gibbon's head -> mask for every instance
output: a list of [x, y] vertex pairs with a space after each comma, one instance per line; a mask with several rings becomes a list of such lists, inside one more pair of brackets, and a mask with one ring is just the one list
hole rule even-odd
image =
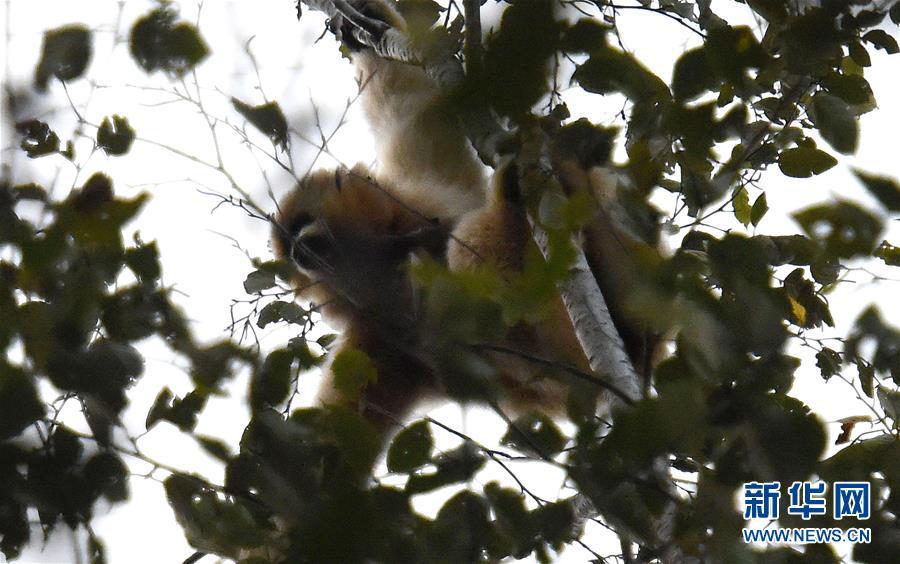
[[410, 254], [420, 248], [430, 250], [443, 244], [435, 228], [399, 204], [369, 176], [365, 167], [358, 165], [352, 169], [320, 170], [307, 177], [281, 203], [273, 227], [273, 244], [276, 255], [292, 262], [298, 268], [293, 281], [299, 295], [322, 307], [330, 322], [341, 325], [353, 318], [388, 326], [409, 326], [416, 316], [415, 296], [406, 269]]

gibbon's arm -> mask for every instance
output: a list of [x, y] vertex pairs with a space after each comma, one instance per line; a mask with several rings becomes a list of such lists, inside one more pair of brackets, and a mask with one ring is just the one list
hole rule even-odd
[[[354, 40], [351, 33], [345, 32], [342, 36], [357, 69], [361, 101], [375, 141], [378, 162], [377, 179], [393, 187], [396, 196], [427, 217], [451, 224], [464, 213], [484, 205], [486, 184], [485, 170], [472, 149], [447, 95], [419, 66], [386, 59]], [[389, 0], [350, 0], [354, 7], [366, 16], [383, 21], [397, 30], [407, 31], [407, 25]]]
[[333, 375], [328, 371], [317, 398], [324, 405], [342, 404], [356, 407], [371, 421], [386, 431], [395, 418], [401, 420], [419, 398], [433, 392], [436, 387], [428, 367], [421, 359], [417, 341], [422, 311], [406, 269], [412, 253], [423, 252], [443, 255], [447, 232], [397, 203], [389, 189], [374, 182], [361, 164], [353, 169], [321, 170], [312, 174], [281, 202], [273, 228], [273, 247], [278, 257], [291, 260], [296, 267], [293, 283], [300, 297], [319, 306], [325, 320], [342, 332], [341, 341], [332, 351], [331, 360], [345, 350], [354, 348], [367, 353], [378, 373], [378, 380], [365, 388], [360, 397], [344, 397], [334, 384]]
[[[607, 301], [614, 324], [625, 342], [626, 349], [637, 373], [646, 379], [654, 361], [659, 341], [629, 308], [639, 270], [635, 256], [651, 247], [617, 223], [616, 178], [609, 170], [598, 168], [586, 170], [569, 163], [562, 166], [561, 179], [568, 191], [588, 190], [598, 202], [596, 216], [584, 229], [585, 251], [599, 286]], [[513, 167], [500, 167], [495, 176], [491, 198], [485, 206], [464, 216], [456, 228], [448, 245], [448, 265], [453, 270], [471, 269], [484, 262], [503, 271], [521, 270], [526, 249], [534, 245], [526, 213], [518, 198], [516, 172]], [[551, 413], [560, 411], [565, 404], [568, 377], [562, 370], [548, 375], [546, 369], [526, 359], [503, 353], [489, 353], [509, 396], [506, 403], [515, 409], [536, 408]], [[591, 369], [577, 338], [562, 300], [556, 297], [544, 321], [533, 325], [520, 324], [510, 329], [504, 340], [505, 347], [575, 367], [589, 373]]]

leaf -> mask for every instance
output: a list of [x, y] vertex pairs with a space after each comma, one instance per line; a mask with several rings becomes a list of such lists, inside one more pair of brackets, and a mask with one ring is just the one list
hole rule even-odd
[[895, 179], [884, 176], [879, 176], [867, 173], [859, 169], [853, 169], [854, 175], [862, 182], [872, 195], [876, 197], [887, 210], [891, 212], [896, 212], [900, 211], [900, 185]]
[[111, 123], [109, 117], [104, 117], [97, 134], [97, 144], [109, 155], [121, 156], [128, 152], [135, 138], [135, 131], [129, 124], [127, 118], [117, 115], [113, 115]]
[[179, 78], [191, 70], [209, 55], [209, 49], [196, 28], [189, 23], [177, 21], [177, 15], [169, 6], [165, 5], [152, 11], [138, 20], [131, 29], [129, 45], [131, 55], [141, 68], [149, 73], [160, 70]]
[[845, 154], [850, 154], [856, 151], [859, 137], [859, 128], [857, 119], [847, 103], [840, 98], [823, 92], [818, 92], [813, 96], [810, 116], [823, 137], [835, 150]]
[[270, 271], [260, 270], [256, 270], [248, 274], [243, 284], [244, 289], [247, 294], [254, 294], [262, 292], [264, 290], [274, 287], [276, 284], [275, 274]]
[[736, 191], [732, 199], [732, 203], [734, 210], [734, 215], [737, 220], [745, 226], [749, 225], [750, 222], [751, 208], [749, 201], [749, 195], [746, 189], [741, 185]]
[[884, 261], [886, 265], [893, 266], [900, 266], [900, 247], [894, 246], [886, 241], [883, 241], [873, 254], [874, 257], [879, 258]]
[[408, 473], [427, 463], [429, 460], [434, 446], [434, 442], [429, 425], [426, 421], [418, 421], [402, 430], [392, 441], [387, 454], [387, 466], [389, 471]]
[[44, 33], [41, 57], [36, 68], [34, 83], [37, 90], [42, 92], [46, 90], [50, 78], [55, 77], [62, 81], [69, 81], [79, 78], [86, 70], [92, 54], [92, 36], [90, 30], [81, 24], [73, 24], [49, 30]]
[[900, 47], [895, 39], [885, 31], [881, 29], [874, 29], [861, 36], [863, 40], [872, 44], [877, 48], [883, 50], [889, 54], [896, 54], [900, 51]]
[[300, 324], [304, 323], [308, 316], [308, 312], [298, 304], [294, 302], [274, 301], [266, 305], [260, 312], [257, 321], [257, 326], [263, 328], [272, 323], [284, 322], [289, 323]]
[[20, 144], [21, 149], [24, 150], [29, 158], [35, 158], [59, 152], [60, 140], [56, 133], [52, 131], [46, 123], [36, 120], [28, 120], [23, 122], [19, 122], [15, 124], [16, 131], [24, 136]]
[[484, 75], [492, 80], [470, 81], [469, 86], [478, 93], [473, 98], [484, 98], [501, 114], [509, 116], [520, 116], [528, 112], [549, 90], [549, 66], [558, 46], [562, 25], [556, 20], [554, 4], [551, 0], [531, 0], [530, 2], [511, 4], [503, 13], [500, 24], [486, 42], [484, 57]]
[[870, 255], [876, 247], [883, 228], [881, 219], [855, 203], [840, 200], [834, 203], [816, 205], [797, 212], [793, 216], [809, 237], [825, 242], [826, 259], [848, 258], [858, 255]]
[[377, 381], [378, 374], [368, 355], [358, 349], [350, 348], [344, 348], [337, 353], [331, 365], [331, 370], [334, 376], [334, 385], [343, 398], [352, 401], [359, 397], [363, 389], [369, 384]]
[[110, 452], [101, 452], [94, 455], [85, 465], [84, 474], [88, 485], [96, 495], [101, 495], [111, 502], [119, 502], [127, 500], [129, 495], [128, 486], [129, 470], [119, 456]]
[[832, 377], [840, 373], [842, 364], [842, 359], [839, 353], [827, 347], [823, 347], [816, 355], [816, 365], [820, 370], [822, 378], [827, 381]]
[[704, 48], [698, 48], [687, 51], [676, 61], [673, 71], [672, 88], [675, 99], [683, 101], [688, 101], [717, 86], [718, 81], [710, 66]]
[[878, 385], [876, 392], [877, 398], [886, 415], [893, 421], [895, 428], [900, 422], [900, 392], [888, 388], [882, 385]]
[[410, 495], [432, 491], [447, 485], [462, 483], [470, 480], [485, 463], [485, 458], [480, 451], [469, 443], [464, 443], [460, 447], [440, 455], [435, 460], [435, 470], [428, 472], [423, 472], [411, 474], [405, 488]]
[[225, 442], [220, 439], [199, 435], [198, 434], [195, 438], [203, 449], [205, 451], [216, 459], [226, 463], [232, 459], [232, 455], [229, 448]]
[[277, 349], [268, 354], [262, 366], [257, 368], [254, 372], [250, 384], [250, 403], [255, 408], [266, 406], [276, 406], [283, 402], [289, 396], [291, 381], [291, 370], [294, 358], [292, 351], [285, 349]]
[[257, 129], [271, 140], [275, 144], [281, 146], [283, 150], [287, 150], [288, 144], [288, 127], [286, 119], [278, 103], [273, 101], [259, 106], [251, 106], [233, 97], [231, 102], [235, 109]]
[[757, 226], [769, 210], [767, 202], [766, 194], [762, 193], [756, 200], [751, 208], [750, 217], [750, 221], [753, 226]]
[[779, 156], [779, 167], [785, 175], [796, 178], [806, 178], [820, 174], [832, 168], [837, 164], [837, 160], [826, 152], [818, 149], [806, 147], [798, 147], [783, 151]]
[[501, 440], [504, 444], [523, 451], [533, 453], [541, 457], [551, 457], [561, 452], [565, 446], [567, 439], [552, 420], [545, 415], [537, 413], [531, 413], [519, 417], [511, 423]]
[[26, 374], [0, 360], [0, 441], [17, 435], [36, 420], [44, 415], [45, 408], [38, 395], [34, 386]]

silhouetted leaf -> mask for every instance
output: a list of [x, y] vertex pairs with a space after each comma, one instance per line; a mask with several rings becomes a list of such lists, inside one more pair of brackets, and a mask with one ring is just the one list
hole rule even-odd
[[475, 447], [468, 443], [464, 443], [460, 447], [437, 456], [434, 462], [435, 470], [424, 470], [411, 474], [406, 486], [406, 491], [410, 494], [424, 493], [447, 485], [465, 482], [471, 479], [475, 474], [485, 463], [485, 458]]
[[827, 153], [818, 149], [806, 147], [798, 147], [783, 151], [779, 156], [778, 164], [782, 172], [788, 176], [798, 178], [806, 178], [820, 174], [832, 168], [837, 164], [837, 160]]
[[268, 354], [262, 366], [254, 371], [250, 384], [250, 404], [257, 408], [263, 406], [276, 406], [286, 400], [290, 392], [291, 378], [291, 369], [294, 358], [292, 351], [285, 349], [277, 349]]
[[54, 76], [62, 81], [68, 81], [76, 79], [82, 75], [88, 66], [92, 52], [92, 38], [90, 30], [79, 24], [74, 24], [46, 31], [43, 38], [41, 57], [35, 72], [35, 87], [40, 91], [46, 91], [49, 79]]
[[819, 91], [812, 99], [810, 116], [823, 137], [834, 148], [841, 153], [848, 154], [855, 152], [858, 142], [859, 130], [856, 116], [851, 111], [850, 107], [841, 98]]
[[275, 275], [272, 272], [263, 270], [256, 270], [247, 275], [243, 285], [245, 292], [249, 294], [254, 294], [273, 287], [276, 285]]
[[[308, 316], [308, 312], [295, 302], [287, 302], [278, 300], [268, 303], [260, 312], [257, 321], [257, 326], [263, 328], [272, 323], [284, 322], [289, 323], [301, 324], [305, 322]], [[261, 284], [267, 283], [268, 279], [263, 280], [263, 276], [260, 276]], [[252, 276], [261, 271], [256, 271], [256, 273], [251, 273]], [[256, 280], [252, 281], [255, 285]]]
[[542, 457], [552, 457], [562, 451], [566, 443], [566, 438], [552, 420], [547, 416], [537, 413], [531, 413], [519, 417], [509, 426], [501, 441], [505, 444], [525, 452], [530, 452]]
[[900, 185], [895, 179], [883, 176], [879, 176], [867, 173], [859, 169], [854, 169], [854, 174], [865, 186], [871, 194], [877, 198], [888, 211], [892, 212], [896, 212], [900, 211]]
[[140, 66], [149, 73], [159, 69], [176, 77], [183, 76], [209, 55], [209, 49], [196, 28], [189, 23], [177, 20], [177, 15], [170, 6], [166, 5], [152, 11], [138, 20], [131, 29], [129, 45], [131, 55]]
[[16, 131], [25, 136], [20, 143], [20, 146], [30, 158], [36, 158], [58, 152], [60, 141], [58, 136], [49, 127], [46, 123], [36, 120], [30, 120], [22, 122], [16, 123]]
[[109, 117], [104, 117], [97, 134], [97, 143], [108, 155], [122, 155], [128, 152], [135, 138], [135, 131], [129, 124], [127, 118], [117, 115], [112, 115], [112, 123]]
[[717, 86], [718, 81], [708, 61], [705, 49], [699, 48], [687, 51], [676, 61], [673, 72], [672, 86], [673, 94], [677, 100], [688, 101]]
[[409, 473], [428, 462], [434, 445], [433, 438], [428, 423], [424, 421], [419, 421], [405, 428], [393, 439], [387, 454], [387, 466], [390, 471]]
[[281, 146], [283, 150], [287, 150], [288, 144], [288, 127], [286, 119], [278, 103], [273, 101], [257, 106], [251, 106], [233, 97], [231, 102], [235, 109], [257, 129], [271, 140], [275, 144]]
[[872, 255], [883, 260], [888, 266], [900, 266], [900, 247], [894, 246], [890, 244], [886, 241], [882, 241], [880, 245]]
[[876, 246], [883, 227], [880, 219], [858, 205], [847, 201], [839, 201], [832, 204], [823, 204], [804, 209], [793, 215], [809, 237], [824, 241], [829, 258], [847, 258], [857, 255], [870, 255]]
[[868, 32], [862, 36], [863, 40], [872, 44], [877, 48], [883, 50], [889, 54], [896, 54], [900, 51], [900, 47], [895, 39], [885, 31], [880, 29], [875, 29]]
[[0, 360], [0, 440], [15, 436], [37, 419], [43, 416], [45, 408], [38, 396], [34, 386], [26, 374]]

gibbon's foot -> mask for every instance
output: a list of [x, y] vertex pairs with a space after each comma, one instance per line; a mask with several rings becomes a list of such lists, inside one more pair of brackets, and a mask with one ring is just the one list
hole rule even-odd
[[[367, 18], [381, 22], [391, 28], [402, 28], [404, 24], [403, 19], [395, 9], [384, 0], [349, 0], [349, 4], [361, 14]], [[354, 34], [355, 26], [340, 16], [332, 24], [332, 29], [337, 32], [339, 39], [351, 52], [355, 53], [369, 48], [357, 40]]]

